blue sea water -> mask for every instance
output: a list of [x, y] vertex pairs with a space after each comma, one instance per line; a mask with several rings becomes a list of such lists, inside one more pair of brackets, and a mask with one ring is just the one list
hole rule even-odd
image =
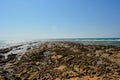
[[61, 38], [59, 39], [53, 39], [56, 40], [67, 40], [80, 41], [120, 41], [120, 38]]
[[31, 42], [42, 41], [73, 41], [83, 43], [84, 44], [88, 44], [86, 45], [90, 44], [93, 45], [91, 44], [98, 45], [109, 45], [120, 46], [120, 38], [61, 38], [57, 39], [44, 39], [30, 40], [0, 40], [0, 48], [2, 48], [12, 46], [18, 44], [30, 42], [33, 41]]
[[73, 41], [85, 44], [86, 45], [107, 45], [120, 46], [120, 38], [64, 38], [62, 39], [53, 39], [56, 40], [60, 41], [58, 40], [65, 41]]

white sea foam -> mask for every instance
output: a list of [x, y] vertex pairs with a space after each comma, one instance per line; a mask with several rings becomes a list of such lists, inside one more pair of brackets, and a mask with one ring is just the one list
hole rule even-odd
[[0, 50], [2, 48], [6, 48], [17, 45], [22, 44], [26, 42], [25, 40], [0, 40]]
[[31, 49], [34, 47], [35, 48], [39, 47], [41, 42], [35, 42], [31, 40], [32, 41], [27, 41], [23, 40], [21, 41], [17, 41], [11, 40], [13, 41], [9, 41], [5, 40], [7, 41], [3, 41], [1, 42], [2, 46], [1, 44], [0, 48], [7, 48], [13, 46], [20, 45], [22, 45], [18, 47], [14, 47], [10, 52], [2, 54], [1, 52], [0, 55], [6, 56], [5, 57], [6, 60], [8, 57], [8, 55], [13, 54], [17, 54], [17, 57], [19, 61], [24, 53], [25, 55], [25, 53], [29, 47]]
[[19, 61], [24, 53], [25, 55], [25, 51], [26, 52], [28, 48], [33, 49], [33, 47], [36, 48], [40, 46], [40, 42], [36, 43], [28, 44], [25, 44], [22, 46], [15, 48], [14, 48], [9, 52], [1, 55], [5, 56], [5, 59], [9, 58], [8, 57], [8, 55], [13, 54], [17, 54], [17, 57]]
[[0, 40], [0, 49], [3, 48], [7, 48], [13, 46], [24, 44], [28, 43], [32, 42], [31, 43], [36, 41], [37, 42], [39, 40]]

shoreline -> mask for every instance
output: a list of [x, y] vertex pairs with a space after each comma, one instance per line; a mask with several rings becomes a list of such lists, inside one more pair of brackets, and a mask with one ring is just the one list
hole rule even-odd
[[[120, 46], [116, 46], [98, 45], [85, 45], [77, 42], [65, 41], [44, 41], [46, 42], [32, 43], [30, 45], [26, 44], [26, 46], [23, 45], [17, 46], [11, 49], [17, 48], [14, 50], [18, 50], [19, 51], [15, 54], [9, 51], [9, 50], [7, 51], [13, 54], [9, 54], [7, 59], [5, 59], [1, 54], [0, 59], [0, 78], [1, 80], [8, 79], [17, 79], [22, 80], [27, 79], [43, 80], [47, 79], [52, 80], [67, 80], [65, 79], [72, 80], [79, 80], [88, 79], [93, 80], [101, 79], [99, 80], [106, 79], [110, 79], [110, 80], [114, 79], [118, 79], [120, 80]], [[19, 52], [21, 50], [27, 50], [23, 52]], [[26, 47], [26, 49], [23, 48]], [[17, 58], [20, 57], [20, 59]]]
[[27, 44], [31, 43], [38, 42], [44, 42], [59, 41], [66, 41], [75, 42], [79, 42], [84, 44], [85, 41], [85, 45], [87, 43], [88, 44], [93, 43], [91, 45], [95, 44], [94, 45], [96, 44], [99, 45], [103, 44], [101, 45], [109, 45], [120, 46], [120, 38], [59, 38], [57, 39], [40, 39], [26, 40], [0, 40], [0, 49], [4, 48], [8, 48], [9, 47], [18, 45], [23, 44], [29, 43]]

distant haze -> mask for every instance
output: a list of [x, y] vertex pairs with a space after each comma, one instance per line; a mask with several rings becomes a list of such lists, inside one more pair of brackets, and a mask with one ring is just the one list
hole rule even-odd
[[120, 0], [0, 0], [0, 40], [3, 39], [33, 39], [52, 38], [109, 38], [107, 37], [114, 38], [120, 38]]

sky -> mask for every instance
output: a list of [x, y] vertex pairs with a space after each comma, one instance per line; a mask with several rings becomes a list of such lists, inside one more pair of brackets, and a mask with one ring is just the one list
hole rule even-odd
[[120, 0], [0, 0], [0, 39], [32, 39], [51, 38], [120, 38]]

